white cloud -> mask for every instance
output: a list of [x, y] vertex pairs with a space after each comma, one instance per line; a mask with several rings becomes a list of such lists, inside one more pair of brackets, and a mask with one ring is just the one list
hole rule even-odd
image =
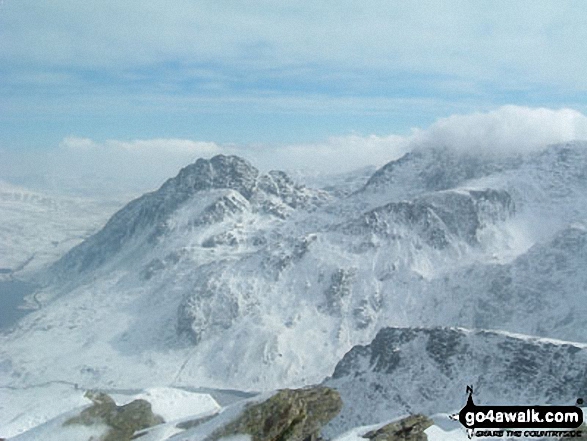
[[587, 139], [587, 117], [581, 113], [571, 109], [554, 110], [543, 108], [532, 108], [516, 106], [505, 106], [487, 113], [476, 113], [468, 115], [454, 115], [447, 118], [440, 119], [425, 130], [415, 130], [410, 140], [413, 145], [438, 145], [479, 152], [492, 153], [527, 152], [550, 144], [580, 139]]
[[[565, 109], [530, 108], [510, 105], [485, 113], [478, 112], [466, 115], [455, 115], [440, 119], [425, 129], [412, 129], [411, 135], [403, 136], [396, 135], [382, 136], [371, 135], [365, 137], [357, 135], [330, 138], [325, 143], [290, 145], [279, 148], [266, 148], [259, 152], [251, 151], [257, 162], [269, 164], [273, 167], [328, 172], [342, 172], [369, 165], [380, 166], [399, 157], [408, 151], [420, 147], [445, 147], [484, 154], [496, 154], [501, 155], [525, 153], [543, 148], [547, 145], [575, 140], [587, 140], [587, 116], [575, 110]], [[245, 147], [243, 154], [249, 153]]]
[[408, 150], [408, 139], [399, 135], [381, 136], [372, 135], [364, 136], [353, 134], [346, 136], [331, 137], [322, 143], [294, 144], [276, 147], [267, 146], [242, 148], [242, 154], [250, 157], [254, 163], [258, 164], [264, 169], [281, 169], [312, 172], [337, 173], [372, 165], [382, 165], [391, 160], [398, 158]]
[[72, 136], [64, 138], [62, 142], [60, 143], [60, 147], [66, 149], [70, 150], [74, 152], [79, 151], [88, 151], [92, 149], [96, 148], [97, 144], [92, 140], [88, 138], [83, 138]]
[[440, 119], [426, 129], [413, 129], [409, 135], [363, 136], [356, 134], [334, 137], [319, 143], [277, 145], [246, 145], [222, 144], [184, 139], [110, 140], [100, 142], [85, 138], [71, 136], [63, 139], [59, 147], [48, 154], [6, 156], [6, 161], [0, 169], [0, 175], [9, 180], [11, 176], [8, 170], [22, 177], [27, 173], [52, 177], [38, 182], [90, 192], [142, 192], [154, 189], [166, 179], [175, 175], [179, 169], [201, 157], [209, 158], [217, 154], [234, 154], [246, 158], [263, 171], [274, 169], [312, 173], [334, 173], [347, 171], [365, 166], [381, 166], [415, 148], [423, 146], [442, 146], [488, 154], [503, 154], [522, 153], [541, 148], [549, 144], [587, 138], [587, 116], [570, 108], [557, 110], [511, 106], [505, 106], [490, 112], [456, 115]]

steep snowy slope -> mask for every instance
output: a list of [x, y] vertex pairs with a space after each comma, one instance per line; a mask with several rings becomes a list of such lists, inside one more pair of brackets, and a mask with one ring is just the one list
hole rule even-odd
[[22, 320], [12, 334], [0, 336], [0, 383], [17, 387], [63, 378], [86, 387], [149, 387], [155, 385], [198, 385], [262, 390], [321, 381], [352, 346], [369, 342], [384, 326], [460, 325], [506, 329], [584, 341], [584, 231], [581, 224], [569, 225], [587, 218], [587, 148], [578, 142], [515, 158], [475, 157], [448, 149], [415, 151], [377, 171], [360, 191], [315, 190], [296, 184], [281, 171], [264, 175], [242, 158], [221, 156], [191, 164], [155, 192], [144, 195], [116, 213], [102, 230], [75, 248], [54, 265], [48, 283], [36, 297], [44, 308]]
[[424, 289], [417, 294], [428, 299], [427, 310], [422, 312], [423, 316], [431, 316], [434, 310], [444, 325], [453, 324], [467, 327], [497, 329], [575, 341], [587, 342], [587, 272], [587, 228], [577, 224], [558, 232], [549, 242], [537, 244], [511, 262], [504, 264], [475, 264], [452, 273], [450, 277], [438, 278], [421, 285]]
[[330, 423], [327, 433], [336, 434], [358, 425], [370, 424], [412, 413], [432, 414], [443, 411], [459, 411], [466, 402], [465, 387], [473, 384], [475, 392], [475, 403], [479, 405], [550, 404], [572, 405], [587, 393], [587, 345], [490, 331], [473, 331], [460, 328], [383, 328], [369, 345], [353, 347], [337, 365], [332, 376], [324, 384], [339, 391], [345, 404], [341, 413]]

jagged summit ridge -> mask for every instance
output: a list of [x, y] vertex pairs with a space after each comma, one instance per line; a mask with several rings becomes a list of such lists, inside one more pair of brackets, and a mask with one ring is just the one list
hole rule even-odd
[[218, 155], [208, 160], [200, 158], [194, 163], [183, 168], [175, 178], [171, 178], [161, 187], [160, 191], [164, 194], [185, 194], [188, 196], [196, 192], [214, 189], [231, 189], [237, 191], [243, 195], [246, 199], [250, 199], [257, 184], [257, 180], [259, 176], [259, 172], [254, 166], [244, 159], [237, 156]]
[[59, 273], [74, 271], [86, 271], [98, 267], [122, 250], [137, 245], [146, 240], [152, 242], [169, 230], [169, 219], [192, 199], [199, 209], [192, 210], [191, 219], [186, 223], [186, 227], [211, 224], [223, 220], [227, 215], [249, 211], [265, 213], [284, 219], [294, 209], [306, 209], [316, 204], [323, 203], [326, 199], [326, 193], [308, 189], [294, 183], [284, 172], [272, 171], [263, 176], [250, 162], [236, 156], [218, 155], [208, 160], [200, 158], [194, 163], [183, 168], [177, 176], [166, 181], [158, 190], [144, 195], [134, 200], [115, 214], [99, 232], [72, 250], [54, 266], [54, 270]]

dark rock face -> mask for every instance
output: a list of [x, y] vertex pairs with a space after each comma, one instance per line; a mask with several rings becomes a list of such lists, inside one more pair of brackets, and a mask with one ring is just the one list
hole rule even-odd
[[330, 314], [336, 315], [341, 313], [344, 300], [350, 296], [355, 277], [356, 277], [356, 271], [352, 269], [339, 269], [332, 274], [330, 284], [325, 293], [326, 304], [323, 307], [324, 311]]
[[324, 384], [339, 391], [345, 404], [341, 413], [331, 424], [338, 432], [354, 426], [374, 423], [383, 419], [408, 413], [433, 413], [460, 409], [465, 401], [465, 386], [471, 384], [475, 386], [477, 404], [568, 404], [587, 394], [587, 346], [487, 331], [469, 331], [457, 328], [383, 328], [369, 345], [353, 347], [337, 365], [332, 376]]
[[441, 298], [429, 311], [436, 310], [439, 316], [451, 317], [452, 324], [469, 328], [500, 329], [532, 335], [582, 342], [586, 341], [585, 328], [587, 321], [587, 304], [584, 298], [584, 288], [587, 284], [587, 273], [583, 270], [587, 265], [587, 231], [582, 227], [570, 227], [560, 231], [549, 242], [537, 244], [511, 262], [503, 264], [475, 265], [456, 271], [448, 278], [439, 278], [431, 282], [422, 295], [433, 300], [437, 293], [451, 293], [452, 298], [461, 299], [459, 305]]
[[425, 416], [421, 415], [413, 415], [398, 421], [391, 423], [377, 430], [366, 433], [361, 437], [374, 441], [427, 441], [427, 436], [424, 432], [427, 428], [433, 425], [433, 421]]
[[218, 246], [235, 246], [240, 242], [233, 232], [227, 231], [229, 232], [225, 232], [211, 236], [202, 242], [201, 246], [205, 248], [214, 248]]
[[234, 195], [228, 195], [221, 197], [212, 204], [205, 208], [198, 218], [194, 219], [192, 223], [194, 227], [205, 225], [209, 225], [223, 220], [231, 215], [247, 211], [248, 205], [245, 200]]
[[279, 197], [284, 203], [293, 208], [304, 205], [308, 202], [308, 197], [303, 195], [300, 191], [303, 187], [296, 185], [287, 174], [281, 171], [270, 171], [267, 175], [263, 176], [259, 179], [259, 189], [262, 190], [268, 194]]
[[361, 221], [361, 230], [366, 231], [370, 230], [379, 235], [393, 239], [397, 237], [394, 231], [396, 226], [405, 226], [417, 230], [421, 238], [428, 244], [433, 247], [441, 249], [448, 246], [447, 230], [442, 221], [430, 206], [417, 202], [409, 202], [403, 201], [390, 203], [366, 213]]
[[239, 298], [233, 292], [231, 287], [215, 274], [209, 272], [200, 283], [194, 286], [193, 291], [188, 293], [181, 302], [178, 311], [177, 331], [179, 335], [187, 335], [194, 344], [199, 343], [206, 334], [213, 334], [229, 328], [239, 315]]
[[477, 231], [488, 224], [505, 220], [513, 214], [515, 210], [512, 198], [506, 191], [500, 190], [486, 189], [482, 190], [440, 192], [422, 196], [411, 201], [392, 202], [367, 212], [358, 220], [348, 225], [346, 231], [352, 233], [364, 233], [371, 232], [390, 239], [398, 238], [398, 228], [405, 228], [418, 234], [422, 240], [430, 246], [437, 249], [445, 249], [451, 242], [451, 237], [459, 238], [472, 246], [477, 243]]
[[130, 441], [136, 432], [165, 422], [160, 416], [153, 414], [150, 403], [145, 400], [135, 400], [123, 406], [117, 406], [113, 399], [105, 393], [95, 392], [87, 392], [85, 396], [93, 402], [92, 406], [82, 411], [79, 416], [67, 420], [63, 425], [76, 425], [76, 424], [88, 426], [96, 424], [106, 424], [110, 429], [101, 441]]
[[250, 405], [239, 418], [212, 434], [206, 441], [215, 441], [226, 436], [242, 434], [250, 435], [253, 441], [301, 441], [317, 439], [323, 425], [330, 421], [340, 410], [343, 405], [339, 395], [335, 390], [324, 387], [312, 387], [307, 389], [287, 390], [281, 390], [264, 402], [257, 404]]

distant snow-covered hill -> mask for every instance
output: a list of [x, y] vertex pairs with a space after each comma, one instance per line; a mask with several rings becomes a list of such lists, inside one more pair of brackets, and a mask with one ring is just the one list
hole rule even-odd
[[0, 277], [8, 275], [27, 276], [52, 263], [73, 247], [101, 228], [111, 214], [122, 205], [122, 202], [84, 198], [63, 197], [44, 194], [13, 185], [0, 180]]

